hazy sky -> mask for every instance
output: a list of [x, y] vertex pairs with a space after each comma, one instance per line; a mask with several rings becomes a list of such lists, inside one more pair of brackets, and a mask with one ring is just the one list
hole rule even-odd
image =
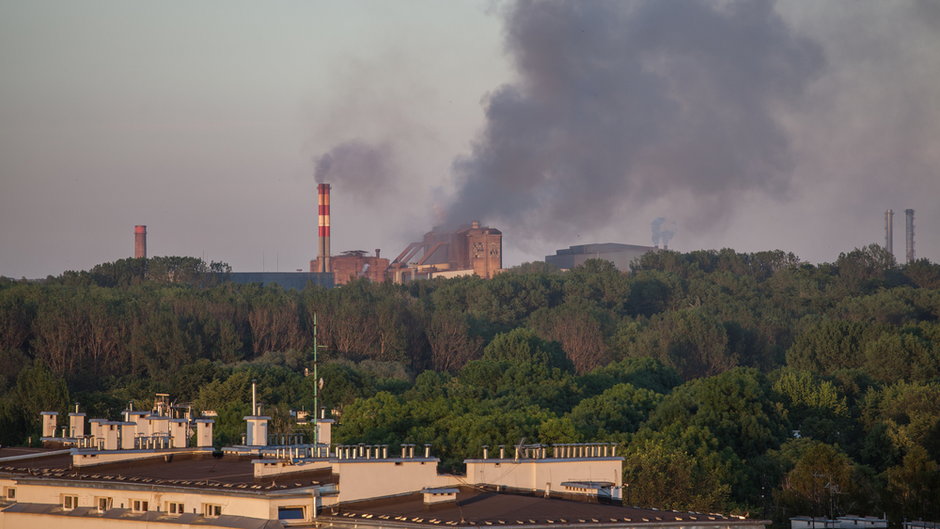
[[940, 259], [940, 1], [716, 2], [494, 2], [490, 1], [254, 2], [11, 1], [0, 0], [0, 276], [40, 277], [133, 255], [133, 225], [147, 224], [149, 255], [192, 255], [230, 263], [236, 271], [307, 269], [316, 252], [315, 179], [316, 163], [331, 155], [325, 179], [333, 184], [333, 251], [380, 248], [391, 258], [436, 223], [475, 217], [503, 230], [507, 266], [540, 258], [568, 245], [595, 242], [650, 243], [650, 221], [663, 215], [677, 222], [672, 248], [784, 249], [812, 262], [833, 261], [840, 252], [884, 240], [883, 210], [895, 209], [895, 254], [904, 258], [904, 208], [915, 208], [917, 256]]

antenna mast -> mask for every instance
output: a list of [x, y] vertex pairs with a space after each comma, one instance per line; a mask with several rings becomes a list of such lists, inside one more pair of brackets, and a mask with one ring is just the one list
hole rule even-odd
[[319, 438], [319, 418], [320, 412], [318, 402], [319, 379], [318, 374], [318, 351], [317, 328], [317, 313], [314, 313], [313, 318], [313, 333], [314, 375], [314, 450], [318, 450]]

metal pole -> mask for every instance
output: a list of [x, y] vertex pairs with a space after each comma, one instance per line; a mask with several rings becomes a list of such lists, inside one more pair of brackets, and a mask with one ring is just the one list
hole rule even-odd
[[313, 316], [313, 331], [314, 375], [314, 442], [314, 446], [318, 446], [319, 442], [319, 421], [320, 413], [318, 403], [318, 391], [319, 387], [318, 366], [318, 351], [317, 328], [317, 313], [315, 312]]

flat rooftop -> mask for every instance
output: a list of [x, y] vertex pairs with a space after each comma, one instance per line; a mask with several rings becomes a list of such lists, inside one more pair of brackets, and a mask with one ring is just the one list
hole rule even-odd
[[487, 525], [502, 526], [572, 524], [620, 524], [707, 525], [719, 522], [723, 525], [740, 523], [753, 526], [754, 521], [727, 517], [720, 515], [656, 510], [560, 498], [502, 492], [473, 487], [461, 486], [455, 502], [448, 502], [426, 506], [420, 493], [403, 496], [342, 504], [325, 510], [319, 516], [348, 520], [381, 522], [386, 521], [428, 525], [473, 526]]
[[[197, 454], [176, 454], [133, 461], [125, 461], [72, 469], [70, 454], [60, 454], [21, 460], [0, 461], [0, 473], [37, 477], [52, 479], [102, 481], [188, 487], [243, 490], [268, 490], [307, 487], [313, 485], [337, 483], [337, 478], [329, 468], [255, 479], [251, 461], [259, 458], [252, 456]], [[20, 454], [6, 454], [7, 449], [2, 450], [0, 457], [9, 457]]]

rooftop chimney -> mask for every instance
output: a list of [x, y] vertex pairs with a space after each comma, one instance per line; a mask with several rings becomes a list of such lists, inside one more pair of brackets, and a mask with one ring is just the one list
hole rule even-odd
[[914, 238], [914, 209], [905, 209], [906, 219], [906, 258], [908, 263], [915, 261]]
[[147, 233], [145, 225], [136, 225], [134, 230], [135, 236], [135, 258], [147, 258], [147, 243], [146, 239]]
[[885, 213], [885, 228], [886, 232], [885, 237], [885, 248], [889, 254], [893, 255], [893, 216], [894, 214], [893, 209], [888, 209]]
[[331, 272], [330, 251], [330, 184], [318, 184], [318, 268], [317, 272], [326, 273]]

